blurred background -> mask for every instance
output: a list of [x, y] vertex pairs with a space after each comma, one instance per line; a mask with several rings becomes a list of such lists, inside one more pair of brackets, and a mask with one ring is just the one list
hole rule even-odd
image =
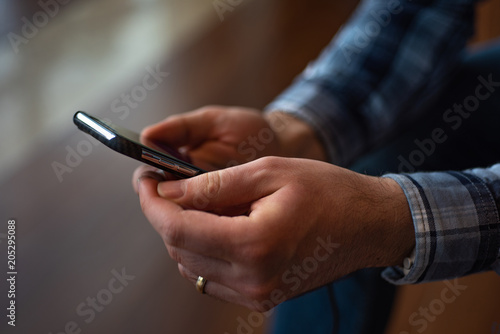
[[[17, 327], [8, 327], [4, 314], [7, 301], [5, 280], [0, 280], [0, 333], [76, 333], [78, 328], [83, 333], [237, 333], [242, 320], [248, 322], [249, 311], [199, 295], [191, 284], [180, 277], [162, 242], [142, 215], [137, 198], [131, 187], [131, 173], [139, 164], [104, 147], [76, 129], [71, 119], [76, 110], [84, 110], [136, 131], [169, 115], [184, 112], [209, 104], [238, 105], [263, 108], [316, 56], [350, 15], [358, 1], [296, 0], [245, 0], [236, 5], [228, 5], [231, 10], [221, 14], [214, 9], [218, 0], [0, 0], [0, 271], [6, 275], [6, 245], [7, 221], [15, 218], [17, 225]], [[409, 313], [440, 291], [440, 286], [424, 285], [425, 293], [409, 288], [401, 292], [389, 331], [407, 330]], [[480, 18], [474, 42], [483, 42], [500, 35], [498, 20], [500, 13], [499, 0], [485, 2], [477, 14]], [[482, 286], [487, 282], [500, 287], [498, 277], [488, 275], [468, 284]], [[145, 89], [143, 79], [152, 73], [158, 84], [155, 89]], [[460, 306], [458, 302], [452, 305], [458, 310], [447, 312], [460, 329]], [[109, 283], [118, 277], [123, 289], [112, 289]], [[252, 327], [253, 333], [265, 332], [265, 322]], [[485, 329], [493, 323], [486, 317], [481, 323]], [[466, 293], [477, 295], [472, 287]]]

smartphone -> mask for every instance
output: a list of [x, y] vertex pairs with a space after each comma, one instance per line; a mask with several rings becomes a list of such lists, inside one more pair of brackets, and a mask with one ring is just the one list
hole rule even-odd
[[187, 162], [177, 150], [163, 146], [161, 148], [168, 152], [163, 152], [140, 143], [139, 134], [134, 132], [109, 123], [92, 116], [82, 111], [77, 111], [73, 118], [74, 123], [80, 130], [92, 136], [113, 150], [147, 164], [171, 173], [182, 178], [188, 178], [207, 172]]

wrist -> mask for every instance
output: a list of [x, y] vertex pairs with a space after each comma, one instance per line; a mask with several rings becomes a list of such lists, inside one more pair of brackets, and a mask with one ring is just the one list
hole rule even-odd
[[326, 161], [327, 157], [325, 149], [319, 138], [312, 127], [306, 122], [298, 118], [286, 113], [278, 111], [274, 111], [265, 115], [265, 118], [274, 132], [279, 142], [280, 150], [280, 155], [284, 157], [293, 157]]
[[412, 218], [411, 213], [407, 199], [402, 189], [397, 182], [389, 178], [375, 178], [379, 184], [378, 202], [374, 211], [374, 219], [373, 223], [378, 225], [376, 229], [378, 237], [372, 239], [372, 248], [371, 267], [402, 266], [406, 258], [410, 256], [415, 247], [415, 231]]

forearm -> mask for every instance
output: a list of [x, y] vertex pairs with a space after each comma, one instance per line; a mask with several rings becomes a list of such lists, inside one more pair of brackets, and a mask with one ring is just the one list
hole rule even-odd
[[[431, 102], [449, 79], [459, 61], [460, 54], [472, 32], [474, 0], [453, 1], [365, 1], [351, 21], [344, 27], [316, 61], [310, 65], [284, 93], [268, 106], [267, 110], [280, 110], [291, 114], [309, 123], [323, 144], [329, 161], [338, 165], [347, 166], [362, 154], [383, 143], [424, 112], [426, 104]], [[386, 23], [381, 24], [373, 17], [373, 13], [388, 13]], [[366, 35], [366, 27], [378, 25], [377, 34]], [[389, 6], [399, 2], [399, 7]], [[361, 44], [363, 35], [366, 40]]]

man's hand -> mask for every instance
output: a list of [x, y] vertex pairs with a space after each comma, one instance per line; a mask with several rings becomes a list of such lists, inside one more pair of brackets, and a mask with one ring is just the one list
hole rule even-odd
[[163, 239], [171, 257], [178, 262], [180, 273], [194, 284], [199, 274], [207, 279], [206, 294], [262, 312], [285, 300], [323, 285], [361, 268], [401, 264], [414, 246], [414, 231], [407, 200], [398, 184], [391, 179], [365, 176], [325, 163], [311, 160], [270, 157], [242, 165], [183, 180], [165, 181], [151, 173], [137, 170], [134, 176], [137, 180], [141, 206], [146, 216]]
[[160, 149], [163, 144], [179, 149], [190, 156], [195, 164], [207, 170], [212, 170], [224, 168], [251, 161], [264, 156], [277, 156], [300, 157], [321, 160], [325, 159], [323, 149], [312, 129], [305, 123], [291, 116], [280, 113], [275, 113], [265, 116], [258, 110], [236, 107], [209, 106], [189, 113], [172, 116], [161, 122], [144, 129], [141, 135], [141, 140], [147, 144]]

